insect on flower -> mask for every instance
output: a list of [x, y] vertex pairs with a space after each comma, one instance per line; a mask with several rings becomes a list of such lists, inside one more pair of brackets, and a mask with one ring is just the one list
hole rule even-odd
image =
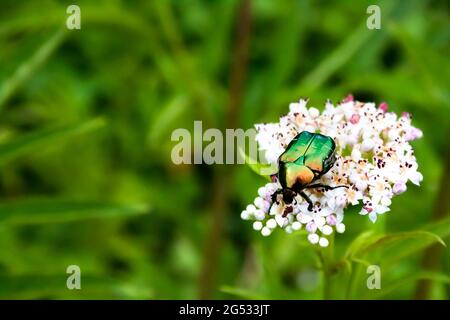
[[288, 113], [280, 118], [278, 122], [255, 125], [257, 131], [256, 140], [267, 164], [278, 169], [277, 173], [272, 176], [272, 181], [259, 188], [257, 198], [240, 213], [243, 220], [253, 220], [253, 229], [268, 237], [277, 227], [289, 233], [304, 228], [308, 234], [307, 238], [310, 243], [326, 247], [329, 242], [327, 238], [334, 232], [345, 233], [346, 227], [343, 222], [346, 209], [356, 205], [359, 209], [359, 214], [368, 217], [374, 224], [379, 216], [389, 212], [392, 198], [406, 191], [408, 181], [418, 186], [424, 177], [419, 171], [413, 147], [410, 142], [422, 137], [422, 131], [411, 124], [412, 116], [408, 113], [398, 115], [389, 111], [386, 103], [377, 104], [358, 102], [350, 96], [334, 106], [329, 100], [322, 112], [313, 107], [307, 107], [307, 99], [290, 104]]
[[336, 161], [335, 151], [336, 145], [332, 138], [318, 133], [313, 133], [306, 131], [301, 131], [289, 144], [286, 149], [280, 156], [278, 160], [278, 171], [277, 176], [282, 188], [272, 194], [272, 203], [279, 203], [277, 198], [280, 193], [286, 206], [283, 213], [283, 217], [292, 212], [294, 208], [290, 205], [294, 201], [297, 194], [307, 201], [308, 205], [308, 210], [312, 212], [313, 202], [303, 190], [306, 189], [321, 188], [328, 191], [341, 187], [348, 187], [344, 185], [334, 186], [330, 186], [319, 183], [314, 183], [330, 170]]

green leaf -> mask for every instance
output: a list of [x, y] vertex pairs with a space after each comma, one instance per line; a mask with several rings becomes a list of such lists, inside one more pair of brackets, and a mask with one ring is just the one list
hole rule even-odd
[[352, 258], [352, 260], [351, 261], [359, 264], [363, 266], [367, 267], [371, 265], [372, 265], [372, 263], [363, 259], [356, 258]]
[[387, 266], [395, 263], [403, 259], [408, 256], [421, 251], [432, 244], [436, 242], [436, 236], [441, 239], [440, 243], [442, 243], [442, 239], [444, 239], [450, 236], [450, 217], [437, 221], [423, 228], [423, 230], [435, 235], [435, 237], [412, 238], [407, 241], [401, 242], [394, 244], [385, 250], [383, 252], [383, 264]]
[[[348, 35], [346, 39], [335, 49], [328, 54], [319, 64], [300, 81], [294, 88], [280, 94], [280, 101], [292, 101], [292, 92], [298, 94], [300, 92], [304, 95], [308, 95], [310, 94], [322, 86], [329, 78], [350, 61], [367, 42], [377, 34], [368, 29], [366, 23], [366, 17], [364, 21], [357, 26], [352, 33]], [[383, 13], [385, 17], [391, 16], [392, 12], [397, 5], [392, 2], [383, 3]], [[381, 36], [385, 36], [384, 31]]]
[[357, 243], [354, 245], [352, 244], [346, 254], [346, 257], [349, 258], [361, 257], [366, 255], [371, 252], [385, 247], [396, 242], [409, 239], [416, 239], [429, 240], [432, 242], [438, 242], [445, 246], [444, 241], [437, 235], [431, 232], [427, 231], [417, 230], [419, 231], [399, 232], [390, 234], [382, 235], [375, 235], [363, 234], [363, 236], [356, 239]]
[[434, 272], [422, 271], [424, 272], [418, 272], [413, 274], [394, 281], [381, 288], [381, 290], [377, 290], [371, 294], [367, 294], [363, 299], [379, 299], [397, 290], [402, 287], [411, 283], [415, 283], [418, 280], [426, 279], [447, 284], [450, 284], [450, 276], [446, 274]]
[[435, 100], [439, 110], [434, 111], [441, 113], [443, 117], [448, 116], [446, 109], [450, 106], [450, 101], [448, 97], [448, 90], [445, 89], [449, 80], [450, 65], [430, 48], [426, 43], [419, 42], [413, 37], [403, 28], [399, 25], [395, 23], [389, 24], [389, 29], [396, 40], [403, 46], [408, 57], [416, 70], [418, 76], [414, 78], [421, 83], [425, 92], [428, 94], [429, 99]]
[[73, 136], [79, 135], [99, 129], [105, 125], [105, 120], [102, 118], [96, 118], [89, 121], [52, 129], [47, 129], [35, 132], [19, 137], [14, 140], [1, 144], [0, 145], [0, 165], [7, 161], [22, 155], [33, 151], [61, 140], [67, 139]]
[[263, 164], [259, 163], [248, 155], [245, 152], [242, 148], [239, 148], [239, 152], [242, 157], [244, 158], [245, 162], [250, 168], [253, 171], [260, 176], [265, 178], [266, 180], [271, 181], [270, 176], [271, 174], [275, 174], [277, 172], [277, 168], [274, 166], [270, 164]]
[[351, 259], [355, 256], [357, 252], [359, 252], [366, 242], [375, 237], [376, 237], [373, 230], [371, 230], [362, 233], [352, 241], [352, 242], [347, 249], [347, 250], [344, 256], [345, 259]]
[[0, 88], [0, 112], [8, 100], [36, 71], [40, 67], [45, 63], [63, 42], [66, 32], [61, 30], [54, 34], [51, 38], [44, 43], [29, 60], [23, 63], [16, 71]]
[[168, 131], [171, 131], [171, 125], [173, 121], [180, 117], [186, 109], [188, 105], [188, 99], [184, 95], [180, 95], [171, 99], [157, 114], [151, 124], [149, 128], [148, 138], [150, 143], [156, 146], [160, 145], [163, 138], [166, 138]]
[[266, 299], [263, 296], [253, 293], [247, 290], [230, 286], [222, 286], [219, 290], [223, 292], [244, 299], [259, 300], [261, 300]]
[[57, 298], [61, 297], [74, 299], [78, 298], [82, 298], [86, 299], [87, 297], [104, 299], [107, 298], [130, 298], [135, 299], [144, 298], [150, 298], [148, 289], [144, 296], [142, 288], [131, 288], [112, 279], [89, 275], [82, 275], [81, 282], [81, 290], [69, 290], [66, 283], [67, 279], [70, 275], [63, 270], [60, 275], [22, 275], [18, 276], [6, 275], [0, 276], [0, 299], [29, 299], [52, 298]]
[[66, 222], [97, 218], [124, 217], [148, 213], [149, 209], [147, 205], [143, 204], [112, 204], [96, 202], [81, 202], [47, 199], [22, 199], [17, 201], [0, 204], [0, 224], [36, 224], [47, 223]]

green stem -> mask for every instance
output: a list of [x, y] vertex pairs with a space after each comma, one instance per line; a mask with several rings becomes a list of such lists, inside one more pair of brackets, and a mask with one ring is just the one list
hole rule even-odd
[[323, 274], [323, 299], [328, 300], [332, 298], [333, 286], [332, 279], [334, 271], [333, 272], [334, 260], [334, 235], [332, 235], [329, 240], [329, 246], [325, 248], [319, 250], [318, 254], [321, 261]]
[[332, 295], [332, 281], [331, 274], [327, 272], [325, 272], [324, 275], [324, 284], [323, 295], [323, 299], [328, 300], [330, 300]]
[[352, 269], [347, 287], [346, 294], [346, 299], [353, 299], [354, 297], [354, 293], [355, 293], [358, 282], [359, 277], [362, 269], [361, 265], [356, 263], [352, 263]]
[[[362, 281], [361, 277], [364, 270], [364, 266], [359, 263], [352, 262], [352, 266], [350, 275], [346, 291], [346, 299], [353, 299], [358, 290], [358, 286]], [[384, 234], [386, 231], [386, 215], [378, 215], [376, 223], [368, 222], [368, 228], [372, 230], [378, 234]]]

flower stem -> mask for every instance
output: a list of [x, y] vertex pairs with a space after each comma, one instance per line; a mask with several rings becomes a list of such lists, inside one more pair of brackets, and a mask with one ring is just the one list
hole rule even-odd
[[352, 268], [348, 282], [345, 299], [353, 299], [354, 297], [355, 292], [357, 289], [358, 280], [360, 279], [360, 275], [362, 270], [362, 266], [361, 265], [356, 263], [352, 263]]
[[333, 286], [333, 279], [332, 279], [334, 271], [333, 269], [334, 261], [334, 235], [332, 235], [329, 240], [329, 246], [318, 251], [319, 257], [321, 261], [323, 274], [323, 299], [327, 300], [332, 298]]

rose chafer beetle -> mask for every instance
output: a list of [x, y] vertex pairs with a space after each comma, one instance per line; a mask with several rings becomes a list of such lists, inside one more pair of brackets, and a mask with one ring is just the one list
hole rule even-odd
[[304, 191], [304, 189], [322, 188], [326, 191], [341, 187], [348, 187], [343, 185], [337, 186], [329, 186], [318, 183], [314, 183], [332, 168], [336, 160], [335, 153], [336, 144], [332, 138], [318, 133], [312, 133], [307, 131], [303, 131], [296, 136], [288, 145], [284, 152], [280, 156], [278, 160], [278, 173], [275, 174], [280, 182], [282, 188], [272, 194], [272, 203], [278, 203], [278, 195], [282, 195], [283, 200], [286, 205], [283, 214], [284, 218], [289, 213], [293, 211], [292, 204], [298, 194], [308, 202], [308, 210], [312, 212], [313, 206], [313, 202]]

